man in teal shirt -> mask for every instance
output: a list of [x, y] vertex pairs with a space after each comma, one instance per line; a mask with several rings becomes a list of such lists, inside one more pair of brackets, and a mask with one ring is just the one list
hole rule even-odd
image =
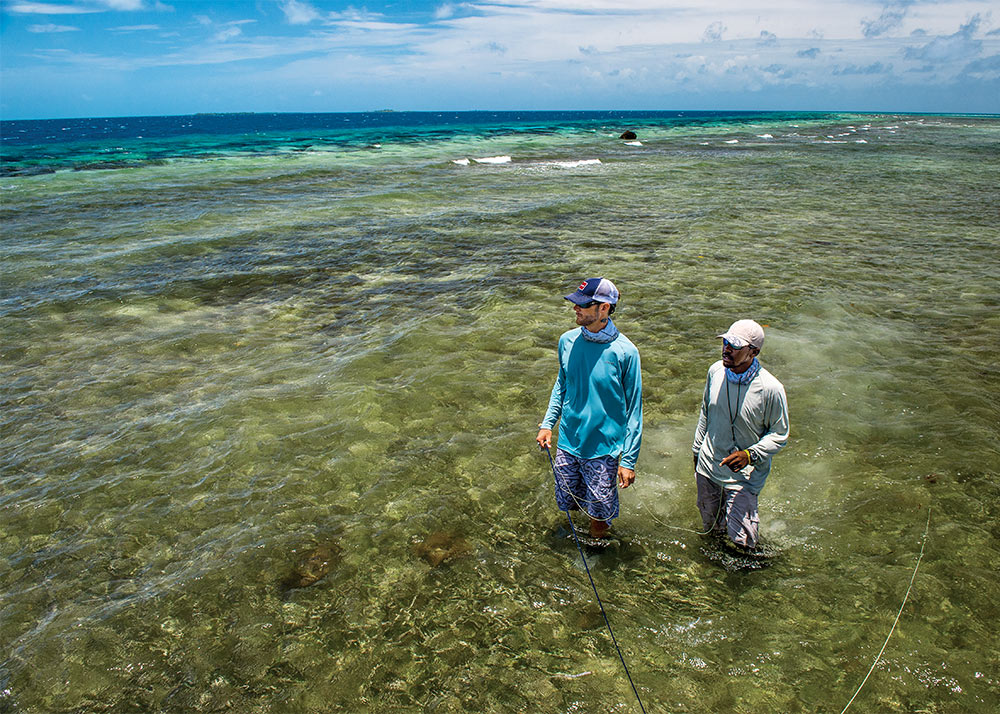
[[618, 331], [610, 317], [617, 305], [619, 292], [612, 282], [604, 278], [590, 278], [565, 299], [573, 303], [578, 327], [563, 334], [558, 343], [559, 370], [536, 441], [543, 449], [551, 446], [552, 429], [558, 420], [560, 424], [554, 471], [556, 501], [561, 510], [583, 510], [590, 518], [590, 535], [596, 538], [606, 537], [612, 519], [618, 515], [619, 505], [617, 487], [626, 488], [635, 480], [635, 468], [640, 448], [642, 428], [641, 370], [638, 350], [630, 340]]

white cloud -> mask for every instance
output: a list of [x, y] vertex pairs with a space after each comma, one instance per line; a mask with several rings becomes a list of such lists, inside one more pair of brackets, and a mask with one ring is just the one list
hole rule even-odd
[[[329, 23], [345, 30], [352, 30], [360, 32], [377, 33], [391, 33], [402, 34], [401, 41], [412, 41], [416, 39], [415, 33], [421, 30], [421, 26], [414, 24], [393, 23], [368, 20], [346, 20]], [[385, 43], [374, 37], [376, 44], [381, 45]]]
[[763, 29], [760, 34], [759, 44], [763, 46], [773, 46], [777, 44], [777, 36], [773, 33], [769, 32]]
[[434, 13], [434, 18], [438, 20], [447, 19], [455, 15], [456, 9], [454, 4], [446, 3], [437, 8]]
[[242, 34], [242, 29], [236, 25], [232, 25], [223, 29], [214, 35], [214, 40], [220, 42], [225, 42]]
[[351, 5], [341, 12], [331, 12], [326, 15], [327, 24], [335, 24], [342, 21], [370, 22], [379, 22], [384, 21], [384, 15], [380, 13], [370, 12], [364, 9], [359, 10]]
[[121, 26], [109, 28], [111, 31], [120, 32], [156, 31], [161, 30], [160, 25], [148, 24], [146, 25], [141, 25]]
[[982, 23], [981, 16], [977, 14], [952, 35], [936, 37], [922, 47], [907, 47], [903, 55], [908, 59], [936, 63], [945, 63], [955, 61], [967, 61], [979, 55], [982, 48], [982, 42], [973, 38]]
[[989, 79], [996, 80], [1000, 79], [1000, 54], [972, 62], [963, 69], [963, 73], [981, 79]]
[[868, 38], [881, 36], [900, 27], [910, 7], [916, 0], [892, 0], [883, 8], [880, 16], [874, 20], [862, 20], [863, 35]]
[[722, 37], [727, 28], [721, 21], [714, 21], [705, 30], [703, 34], [703, 40], [707, 42], [718, 42], [722, 40]]
[[[657, 0], [493, 0], [472, 4], [439, 6], [435, 21], [424, 24], [392, 21], [392, 17], [354, 8], [322, 13], [306, 2], [291, 0], [279, 4], [288, 23], [317, 23], [296, 36], [247, 36], [239, 31], [243, 21], [218, 25], [205, 15], [194, 18], [211, 29], [207, 43], [182, 47], [173, 43], [171, 51], [157, 55], [117, 57], [66, 53], [45, 57], [90, 68], [129, 71], [151, 66], [210, 66], [249, 60], [271, 60], [272, 69], [254, 74], [254, 80], [285, 88], [300, 87], [304, 97], [314, 90], [317, 77], [328, 78], [322, 87], [333, 97], [335, 86], [418, 87], [488, 84], [493, 87], [518, 86], [564, 91], [569, 86], [596, 93], [627, 85], [644, 93], [730, 91], [748, 86], [825, 86], [832, 81], [862, 83], [867, 79], [898, 78], [941, 57], [964, 57], [966, 63], [981, 56], [982, 21], [970, 22], [955, 33], [955, 8], [985, 7], [985, 0], [957, 0], [952, 3], [910, 4], [893, 28], [865, 38], [865, 24], [896, 6], [858, 0], [831, 0], [823, 4], [773, 0], [749, 6], [739, 0], [727, 0], [682, 6]], [[927, 31], [919, 40], [910, 35], [919, 28]], [[955, 76], [964, 64], [949, 70]]]
[[865, 75], [869, 76], [883, 74], [888, 74], [893, 69], [891, 64], [886, 65], [881, 62], [876, 62], [869, 65], [862, 67], [855, 65], [849, 65], [834, 68], [832, 72], [833, 76], [856, 75]]
[[37, 2], [16, 2], [4, 8], [9, 12], [20, 14], [43, 14], [52, 15], [75, 14], [82, 14], [100, 12], [101, 9], [72, 4], [52, 4]]
[[236, 37], [226, 31], [227, 27], [217, 33], [223, 37], [214, 36], [215, 42], [187, 47], [166, 54], [127, 58], [109, 55], [101, 55], [89, 52], [73, 52], [65, 49], [36, 51], [36, 56], [91, 71], [95, 70], [121, 72], [128, 72], [151, 67], [207, 66], [252, 60], [274, 59], [331, 50], [336, 44], [331, 37], [322, 35], [290, 43], [286, 37], [264, 38], [251, 40], [242, 38], [232, 42], [224, 41]]
[[51, 24], [47, 24], [43, 25], [31, 25], [27, 27], [27, 31], [34, 33], [55, 33], [79, 31], [79, 28], [71, 26]]
[[96, 0], [96, 2], [80, 3], [51, 3], [27, 1], [12, 3], [4, 8], [9, 12], [20, 14], [44, 14], [48, 15], [87, 14], [108, 11], [133, 11], [145, 9], [145, 0]]
[[144, 9], [144, 0], [99, 0], [101, 4], [112, 10], [129, 11], [134, 11]]
[[308, 3], [301, 0], [284, 0], [280, 6], [290, 24], [308, 24], [321, 18], [321, 13]]

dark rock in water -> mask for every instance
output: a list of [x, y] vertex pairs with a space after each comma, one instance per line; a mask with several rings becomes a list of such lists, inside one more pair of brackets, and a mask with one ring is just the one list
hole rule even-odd
[[620, 135], [620, 139], [627, 140], [633, 140], [637, 139], [636, 133], [630, 130], [627, 130]]
[[437, 567], [447, 561], [467, 555], [472, 552], [468, 542], [462, 537], [456, 534], [445, 531], [438, 531], [431, 534], [422, 541], [414, 544], [412, 549], [414, 554], [423, 559], [433, 567]]
[[5, 166], [0, 168], [0, 176], [32, 176], [55, 173], [55, 169], [47, 166], [13, 167]]
[[601, 611], [600, 606], [595, 603], [588, 603], [582, 610], [578, 612], [574, 620], [574, 625], [577, 630], [589, 630], [605, 626], [604, 616]]
[[307, 552], [299, 559], [291, 573], [289, 573], [281, 583], [287, 589], [291, 589], [308, 587], [323, 578], [340, 559], [340, 546], [332, 542], [320, 545]]
[[108, 161], [91, 162], [81, 163], [73, 166], [73, 171], [110, 170], [142, 167], [143, 164], [135, 161], [115, 160]]

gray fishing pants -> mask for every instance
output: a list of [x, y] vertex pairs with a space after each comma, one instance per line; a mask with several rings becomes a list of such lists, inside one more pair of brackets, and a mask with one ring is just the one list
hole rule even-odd
[[703, 520], [704, 530], [712, 528], [713, 532], [720, 534], [726, 533], [733, 543], [751, 549], [757, 544], [759, 527], [758, 496], [743, 488], [725, 489], [704, 476], [697, 474], [697, 504]]

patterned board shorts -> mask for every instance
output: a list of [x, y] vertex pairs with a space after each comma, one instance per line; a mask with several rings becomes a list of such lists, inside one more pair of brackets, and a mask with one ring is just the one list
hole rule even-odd
[[594, 520], [609, 521], [619, 514], [619, 502], [617, 485], [618, 461], [616, 457], [606, 456], [590, 459], [584, 459], [557, 448], [555, 459], [555, 495], [557, 504], [560, 510], [583, 510]]

